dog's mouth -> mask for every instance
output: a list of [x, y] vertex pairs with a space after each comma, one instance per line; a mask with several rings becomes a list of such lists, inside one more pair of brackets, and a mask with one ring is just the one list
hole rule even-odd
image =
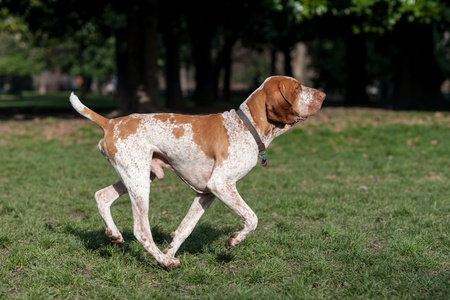
[[301, 116], [296, 118], [296, 123], [300, 121], [304, 121], [309, 117], [307, 116], [303, 117]]

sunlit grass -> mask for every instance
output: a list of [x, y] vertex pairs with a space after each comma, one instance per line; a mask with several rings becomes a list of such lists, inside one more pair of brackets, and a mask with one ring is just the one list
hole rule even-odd
[[[43, 120], [39, 123], [15, 123], [17, 127], [28, 126], [27, 130], [0, 136], [0, 298], [158, 298], [167, 299], [190, 298], [236, 299], [373, 298], [415, 298], [444, 299], [450, 296], [450, 242], [448, 234], [450, 210], [449, 186], [450, 172], [450, 129], [445, 121], [428, 122], [424, 124], [405, 124], [388, 119], [369, 123], [373, 116], [370, 112], [362, 118], [352, 113], [343, 113], [337, 130], [336, 124], [314, 123], [292, 130], [275, 140], [268, 149], [268, 168], [257, 167], [237, 185], [242, 196], [259, 217], [259, 227], [242, 244], [230, 252], [225, 250], [224, 240], [240, 226], [240, 220], [218, 200], [213, 203], [177, 255], [181, 260], [181, 266], [173, 271], [157, 268], [156, 262], [134, 238], [131, 208], [128, 196], [124, 196], [113, 205], [112, 214], [126, 241], [123, 245], [112, 245], [104, 234], [104, 225], [98, 213], [93, 195], [95, 191], [115, 182], [117, 176], [95, 147], [102, 134], [96, 125], [87, 123], [73, 133], [45, 138], [44, 131], [65, 121], [54, 119]], [[149, 219], [156, 244], [163, 250], [170, 241], [170, 233], [180, 224], [195, 194], [171, 172], [166, 172], [166, 178], [152, 185]], [[411, 113], [394, 118], [432, 118], [432, 114]]]

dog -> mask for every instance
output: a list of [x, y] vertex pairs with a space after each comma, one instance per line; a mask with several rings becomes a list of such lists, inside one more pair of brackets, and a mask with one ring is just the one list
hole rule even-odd
[[[104, 135], [98, 145], [100, 152], [107, 158], [119, 177], [119, 181], [95, 193], [97, 206], [106, 226], [106, 234], [113, 243], [123, 243], [124, 239], [112, 219], [110, 207], [118, 197], [128, 192], [131, 200], [133, 215], [135, 237], [162, 267], [177, 267], [181, 261], [174, 256], [181, 245], [191, 233], [200, 218], [216, 197], [241, 218], [243, 222], [241, 230], [233, 233], [225, 242], [227, 250], [234, 248], [256, 229], [258, 221], [257, 216], [241, 197], [236, 188], [236, 183], [249, 173], [257, 163], [259, 157], [263, 166], [267, 165], [265, 149], [273, 139], [284, 133], [299, 121], [303, 121], [318, 112], [326, 96], [324, 92], [301, 85], [295, 78], [280, 76], [268, 77], [240, 106], [238, 110], [231, 110], [223, 113], [198, 116], [167, 113], [137, 114], [111, 119], [107, 119], [83, 105], [73, 92], [70, 97], [70, 101], [75, 110], [85, 117], [97, 123], [103, 130]], [[171, 233], [172, 241], [166, 250], [160, 251], [153, 241], [148, 218], [150, 185], [155, 178], [164, 179], [164, 168], [172, 170], [197, 194], [187, 214], [177, 229]]]

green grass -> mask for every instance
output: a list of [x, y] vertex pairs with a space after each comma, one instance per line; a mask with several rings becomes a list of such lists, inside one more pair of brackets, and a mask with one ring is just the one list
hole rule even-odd
[[[448, 299], [450, 295], [450, 131], [448, 114], [411, 113], [380, 116], [369, 111], [364, 114], [341, 112], [326, 122], [311, 122], [276, 139], [267, 150], [268, 168], [257, 167], [237, 186], [242, 196], [259, 217], [259, 225], [256, 231], [234, 250], [225, 251], [224, 240], [240, 226], [240, 220], [219, 201], [215, 201], [177, 254], [181, 261], [180, 268], [168, 270], [158, 268], [155, 261], [132, 236], [132, 214], [128, 196], [124, 196], [113, 205], [112, 214], [126, 241], [123, 245], [112, 245], [104, 234], [104, 225], [98, 213], [93, 195], [95, 191], [116, 181], [116, 175], [95, 147], [102, 134], [96, 125], [87, 125], [68, 135], [47, 139], [40, 133], [64, 120], [49, 119], [32, 123], [4, 122], [0, 125], [16, 128], [18, 133], [0, 134], [0, 298], [93, 298], [172, 299], [187, 298], [210, 299], [272, 299], [363, 298]], [[166, 178], [152, 185], [149, 218], [156, 244], [163, 250], [170, 242], [169, 234], [178, 226], [188, 209], [195, 194], [171, 172], [166, 170]]]

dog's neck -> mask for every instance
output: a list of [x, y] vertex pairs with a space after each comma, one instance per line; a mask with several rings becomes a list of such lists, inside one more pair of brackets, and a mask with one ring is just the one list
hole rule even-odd
[[240, 109], [244, 112], [257, 131], [267, 148], [272, 141], [272, 140], [289, 130], [293, 126], [289, 124], [275, 123], [268, 120], [266, 110], [266, 93], [260, 88], [253, 93], [240, 105]]

